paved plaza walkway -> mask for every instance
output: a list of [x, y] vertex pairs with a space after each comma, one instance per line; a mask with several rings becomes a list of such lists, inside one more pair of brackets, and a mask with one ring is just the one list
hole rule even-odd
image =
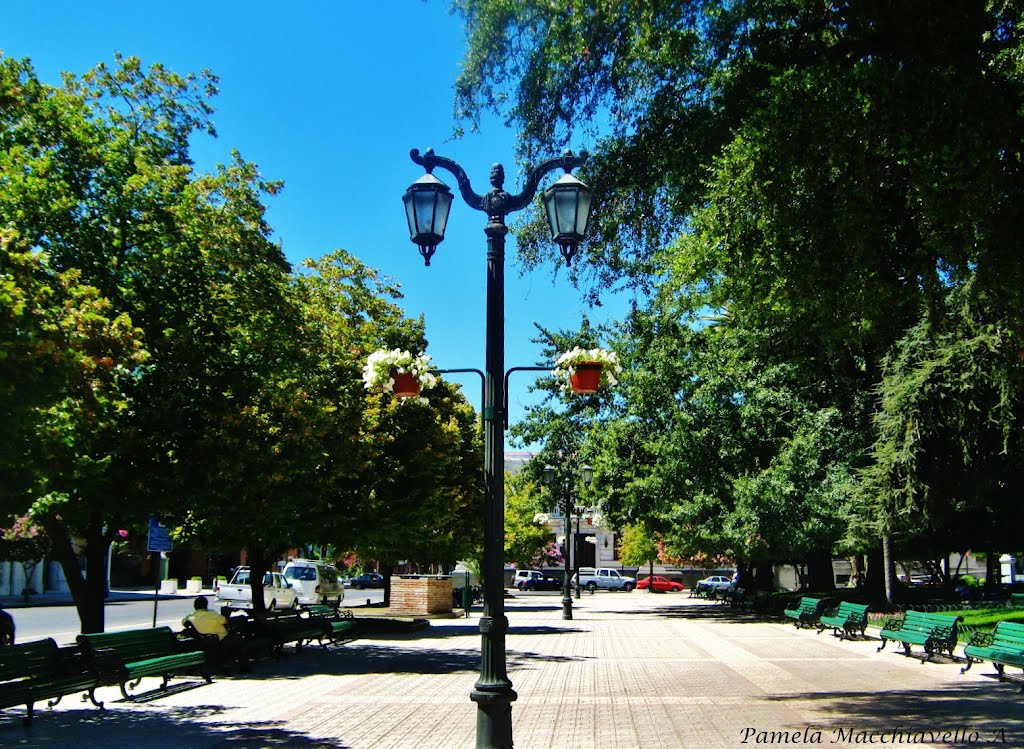
[[[961, 676], [962, 663], [942, 657], [928, 664], [902, 655], [891, 645], [877, 653], [878, 640], [845, 641], [779, 621], [761, 622], [748, 614], [682, 594], [600, 593], [577, 600], [573, 621], [562, 621], [559, 595], [518, 595], [506, 603], [511, 629], [507, 638], [509, 673], [519, 697], [513, 705], [513, 736], [517, 749], [695, 749], [810, 744], [838, 747], [887, 746], [1024, 746], [1024, 707], [1018, 685], [997, 683], [991, 664], [979, 664]], [[0, 746], [178, 748], [287, 747], [337, 749], [469, 749], [475, 746], [476, 706], [468, 699], [479, 669], [478, 614], [466, 619], [438, 620], [421, 632], [359, 640], [325, 652], [316, 647], [275, 663], [258, 663], [250, 675], [216, 678], [214, 683], [165, 694], [145, 703], [124, 703], [115, 687], [97, 691], [108, 707], [103, 713], [71, 696], [52, 709], [41, 708], [32, 728], [22, 728], [17, 709], [0, 713]]]

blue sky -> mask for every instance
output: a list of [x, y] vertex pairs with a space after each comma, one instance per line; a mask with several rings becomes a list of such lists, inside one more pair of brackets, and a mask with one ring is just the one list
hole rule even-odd
[[[484, 368], [485, 216], [455, 197], [446, 238], [427, 269], [409, 240], [401, 200], [403, 190], [424, 172], [408, 158], [410, 148], [431, 148], [463, 165], [477, 194], [486, 192], [491, 163], [504, 163], [509, 193], [521, 190], [521, 173], [514, 161], [515, 133], [493, 117], [483, 122], [482, 132], [452, 141], [453, 86], [466, 45], [461, 17], [450, 15], [447, 1], [393, 0], [280, 3], [177, 0], [173, 3], [10, 0], [5, 6], [0, 48], [9, 57], [30, 57], [43, 81], [58, 83], [60, 71], [82, 73], [99, 62], [112, 63], [115, 52], [140, 57], [145, 64], [159, 62], [181, 74], [208, 68], [220, 77], [220, 94], [214, 101], [218, 138], [197, 137], [192, 155], [202, 170], [227, 160], [232, 148], [259, 166], [263, 177], [285, 181], [285, 191], [269, 200], [268, 220], [292, 263], [342, 247], [397, 281], [406, 297], [400, 302], [410, 316], [425, 314], [430, 355], [439, 368]], [[513, 238], [506, 251], [506, 367], [538, 364], [534, 322], [557, 329], [577, 327], [583, 314], [582, 296], [553, 265], [520, 276]], [[531, 373], [518, 373], [510, 384], [511, 419], [516, 421], [532, 398], [527, 393]], [[601, 323], [624, 310], [625, 300], [587, 311], [593, 322]], [[463, 380], [468, 398], [479, 409], [479, 378]], [[436, 174], [457, 192], [454, 179], [440, 170]]]

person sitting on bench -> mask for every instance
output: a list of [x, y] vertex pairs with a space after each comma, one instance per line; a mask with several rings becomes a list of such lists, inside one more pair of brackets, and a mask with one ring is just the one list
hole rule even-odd
[[182, 620], [182, 625], [189, 624], [199, 633], [203, 635], [216, 635], [220, 645], [222, 662], [238, 662], [240, 671], [244, 673], [249, 672], [249, 665], [245, 642], [237, 634], [227, 632], [227, 618], [221, 614], [208, 610], [208, 599], [200, 594], [194, 601], [194, 611]]

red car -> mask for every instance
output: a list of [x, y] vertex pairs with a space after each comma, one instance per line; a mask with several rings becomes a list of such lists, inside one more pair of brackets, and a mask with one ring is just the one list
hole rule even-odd
[[[655, 591], [662, 592], [682, 591], [685, 587], [680, 583], [666, 578], [662, 576], [653, 576], [653, 586]], [[638, 581], [636, 587], [639, 590], [647, 589], [650, 585], [651, 578], [647, 577]]]

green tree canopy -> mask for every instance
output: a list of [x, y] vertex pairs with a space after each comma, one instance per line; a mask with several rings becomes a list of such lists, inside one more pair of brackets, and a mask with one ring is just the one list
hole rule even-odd
[[[594, 140], [593, 157], [582, 173], [595, 192], [595, 230], [585, 249], [594, 265], [597, 292], [624, 283], [654, 289], [649, 310], [624, 325], [621, 352], [634, 348], [619, 423], [603, 431], [600, 461], [609, 462], [611, 507], [663, 518], [678, 528], [677, 542], [709, 552], [787, 559], [812, 549], [828, 556], [838, 549], [858, 470], [885, 452], [867, 453], [881, 423], [872, 419], [902, 340], [923, 321], [944, 316], [949, 292], [960, 289], [985, 321], [1012, 332], [1021, 329], [1021, 168], [1021, 4], [976, 0], [956, 4], [847, 2], [597, 2], [565, 8], [538, 1], [462, 0], [455, 4], [467, 21], [471, 47], [458, 83], [456, 112], [471, 124], [484, 109], [497, 108], [521, 131], [521, 153], [528, 159], [567, 143]], [[954, 441], [968, 442], [979, 433], [962, 420], [950, 419], [938, 387], [931, 390], [933, 429], [966, 428]], [[543, 257], [538, 220], [519, 230], [527, 262]], [[977, 386], [961, 405], [992, 402], [978, 378], [968, 377]], [[956, 501], [985, 506], [976, 484]], [[621, 470], [631, 454], [647, 461], [644, 469]], [[897, 475], [889, 471], [887, 497], [900, 493]], [[709, 313], [717, 318], [712, 332], [702, 328]]]

